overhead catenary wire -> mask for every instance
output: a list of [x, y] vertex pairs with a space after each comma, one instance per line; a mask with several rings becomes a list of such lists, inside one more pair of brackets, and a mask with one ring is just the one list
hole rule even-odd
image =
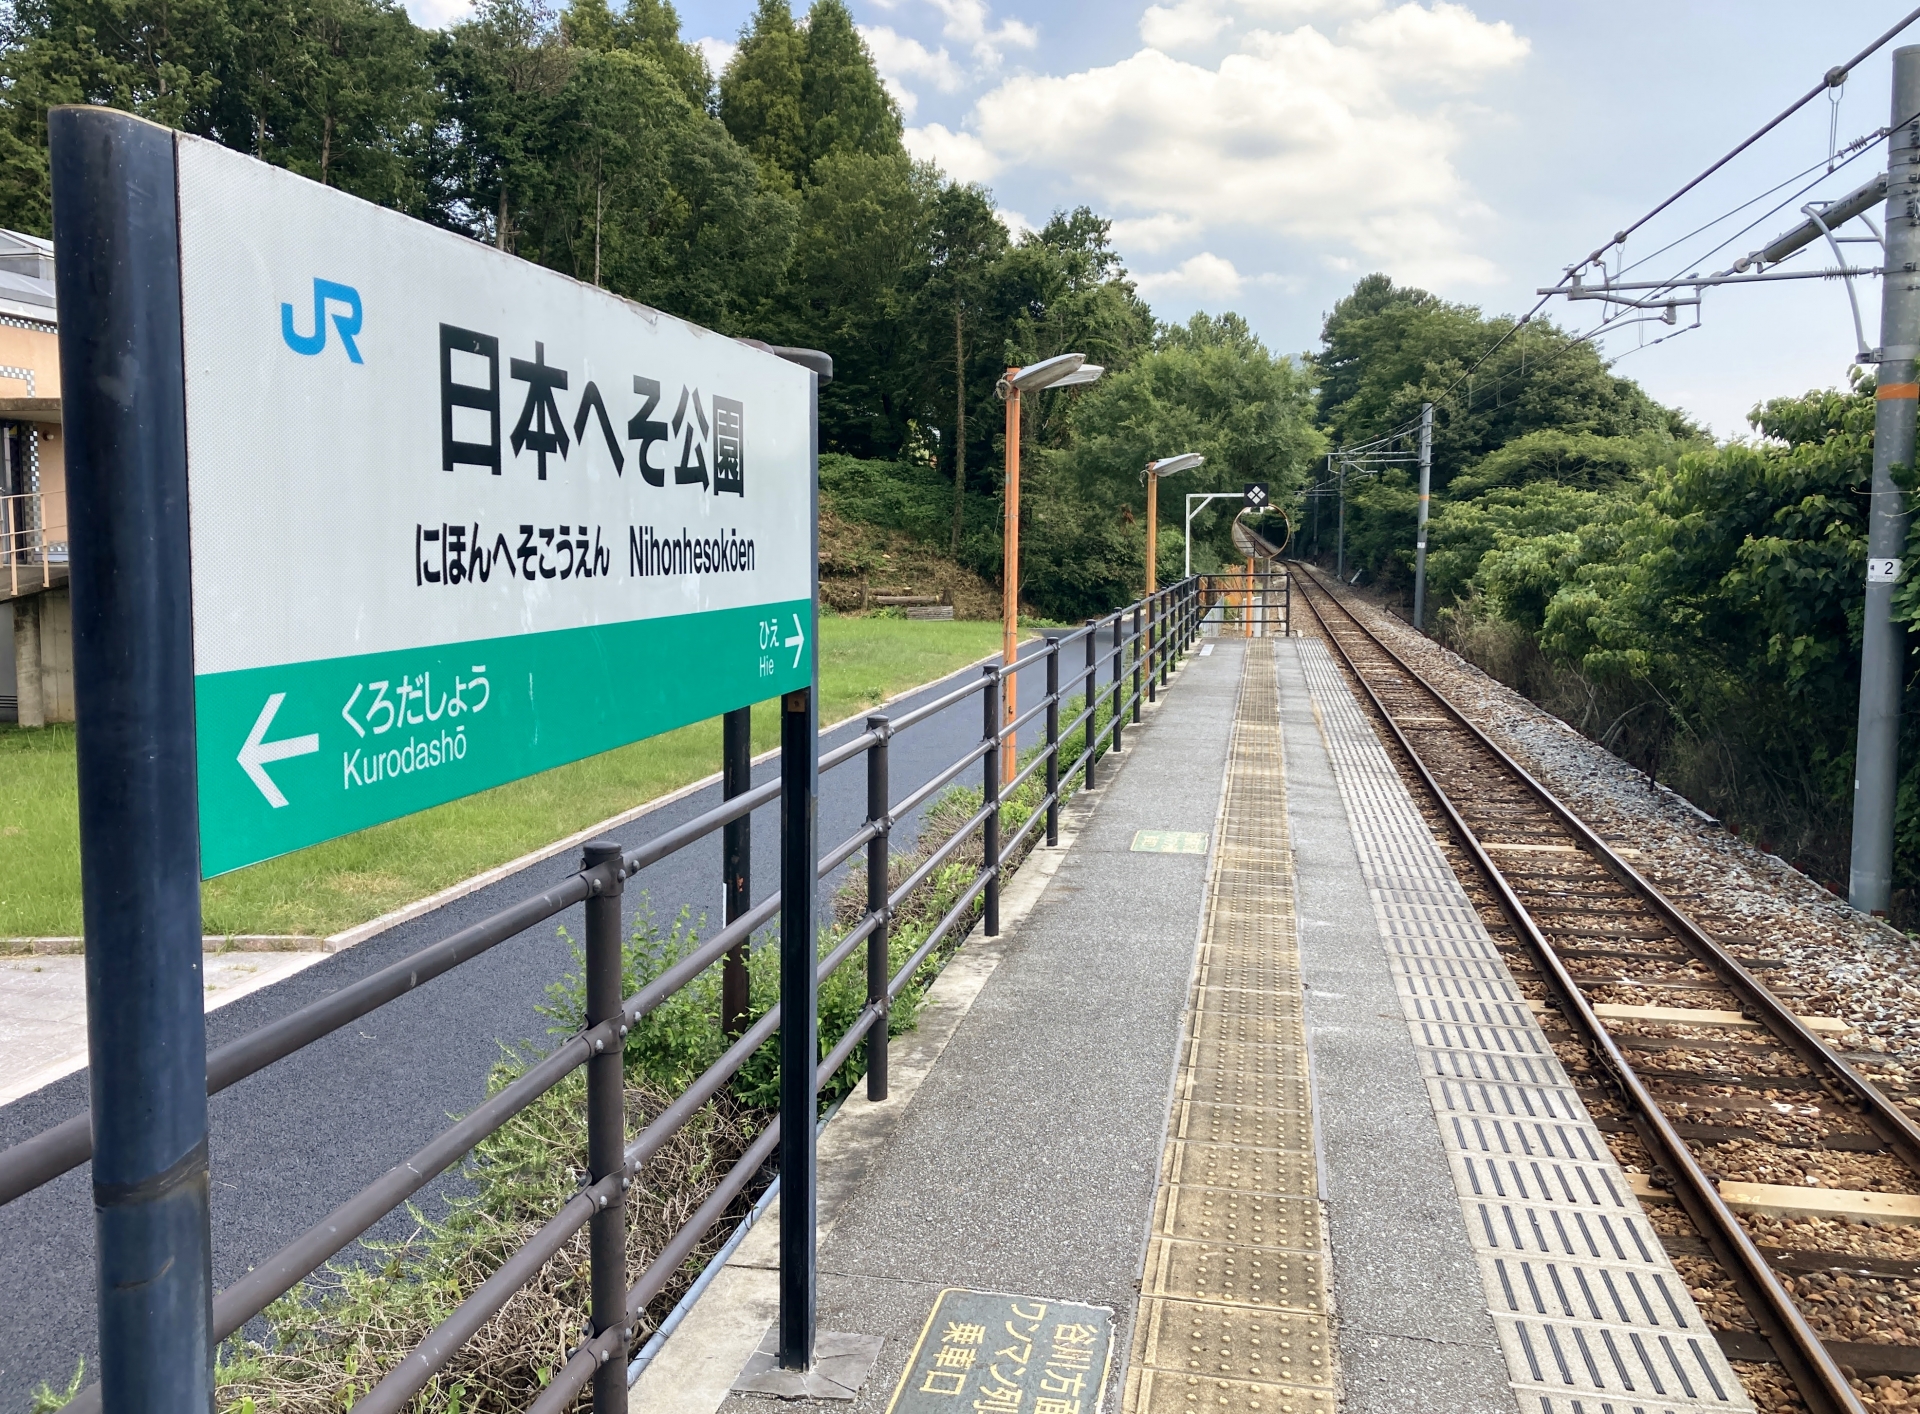
[[1599, 261], [1609, 249], [1624, 242], [1629, 236], [1721, 169], [1821, 94], [1844, 83], [1852, 69], [1872, 55], [1920, 18], [1920, 7], [1905, 16], [1849, 60], [1828, 70], [1820, 82], [1728, 152], [1637, 219], [1616, 232], [1613, 238], [1599, 247], [1583, 261], [1568, 270], [1568, 279], [1575, 272]]
[[[1437, 408], [1451, 402], [1455, 393], [1477, 375], [1486, 362], [1538, 316], [1556, 293], [1563, 293], [1577, 274], [1602, 261], [1608, 250], [1624, 244], [1626, 239], [1780, 125], [1816, 97], [1844, 83], [1850, 71], [1920, 18], [1917, 7], [1843, 64], [1831, 68], [1814, 87], [1708, 167], [1597, 248], [1586, 259], [1568, 267], [1561, 280], [1484, 349], [1443, 391], [1430, 399]], [[1821, 175], [1687, 264], [1695, 267], [1873, 148], [1902, 125], [1896, 124], [1862, 136], [1846, 146], [1847, 157], [1835, 163], [1831, 140], [1829, 156], [1731, 208], [1695, 230], [1616, 270], [1615, 276], [1649, 262], [1819, 169]], [[1333, 456], [1350, 456], [1411, 435], [1420, 423], [1416, 414], [1388, 432], [1368, 442], [1333, 449]], [[1643, 321], [1623, 321], [1617, 316], [1602, 319], [1600, 326], [1573, 337], [1547, 356], [1546, 363], [1605, 332]], [[1617, 355], [1607, 366], [1630, 353], [1662, 343], [1685, 329]], [[1508, 380], [1503, 375], [1496, 384], [1496, 397]], [[1684, 270], [1672, 277], [1674, 285], [1685, 280]]]

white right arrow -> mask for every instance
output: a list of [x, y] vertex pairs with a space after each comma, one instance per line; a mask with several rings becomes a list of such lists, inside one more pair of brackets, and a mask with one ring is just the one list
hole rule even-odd
[[804, 630], [796, 613], [793, 617], [795, 635], [787, 637], [783, 642], [783, 646], [792, 647], [796, 649], [793, 666], [797, 668], [804, 648]]
[[286, 695], [274, 692], [267, 700], [236, 759], [273, 808], [282, 808], [290, 803], [263, 768], [264, 764], [318, 752], [320, 748], [318, 733], [268, 742], [263, 739]]

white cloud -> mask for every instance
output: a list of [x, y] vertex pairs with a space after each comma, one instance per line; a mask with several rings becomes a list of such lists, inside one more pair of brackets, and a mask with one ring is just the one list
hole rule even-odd
[[468, 18], [472, 12], [471, 0], [407, 0], [406, 9], [416, 24], [427, 29], [443, 29]]
[[1192, 217], [1162, 212], [1142, 218], [1121, 218], [1113, 222], [1110, 234], [1116, 247], [1126, 250], [1140, 250], [1149, 253], [1156, 253], [1196, 237], [1202, 230], [1202, 222]]
[[1000, 170], [1000, 160], [974, 134], [951, 131], [938, 123], [904, 130], [904, 144], [915, 159], [935, 162], [950, 179], [963, 183], [987, 180]]
[[1424, 83], [1465, 92], [1493, 73], [1523, 61], [1531, 46], [1507, 22], [1483, 23], [1463, 6], [1443, 1], [1430, 9], [1408, 3], [1343, 28], [1341, 37], [1374, 57], [1383, 76], [1402, 83]]
[[996, 27], [991, 24], [991, 12], [986, 0], [927, 0], [944, 17], [943, 36], [968, 46], [976, 61], [986, 67], [996, 67], [1001, 61], [1005, 50], [1009, 47], [1031, 49], [1038, 43], [1038, 32], [1031, 26], [1017, 20], [1004, 20]]
[[[1405, 277], [1434, 281], [1486, 281], [1498, 272], [1472, 246], [1489, 213], [1452, 165], [1461, 137], [1441, 93], [1463, 93], [1524, 59], [1529, 44], [1505, 23], [1486, 23], [1458, 4], [1380, 6], [1363, 0], [1333, 4], [1343, 23], [1334, 36], [1310, 26], [1249, 32], [1213, 67], [1180, 60], [1148, 47], [1112, 65], [1060, 76], [1024, 75], [1007, 79], [978, 101], [964, 132], [929, 127], [916, 151], [973, 180], [1013, 164], [1054, 173], [1105, 209], [1135, 223], [1131, 238], [1145, 250], [1233, 225], [1315, 244], [1328, 256], [1353, 255]], [[1288, 0], [1252, 0], [1238, 8], [1258, 16], [1305, 8]], [[1222, 281], [1225, 273], [1215, 264], [1181, 276]]]
[[995, 210], [995, 215], [1011, 237], [1017, 240], [1022, 236], [1038, 229], [1029, 219], [1019, 212], [1004, 208], [1000, 208]]
[[1212, 0], [1181, 0], [1172, 6], [1152, 5], [1145, 10], [1139, 23], [1139, 31], [1142, 41], [1152, 47], [1164, 50], [1177, 50], [1210, 42], [1234, 21]]
[[1247, 282], [1230, 260], [1207, 251], [1189, 258], [1172, 270], [1154, 273], [1134, 273], [1131, 277], [1141, 293], [1148, 296], [1172, 294], [1191, 296], [1209, 300], [1225, 300], [1236, 296]]
[[907, 78], [924, 79], [944, 94], [955, 92], [964, 86], [967, 76], [943, 46], [937, 50], [931, 50], [914, 38], [902, 35], [887, 26], [864, 27], [859, 28], [884, 83], [900, 105], [902, 113], [910, 117], [917, 107], [917, 96], [907, 85]]
[[703, 55], [711, 72], [717, 76], [723, 71], [738, 49], [737, 43], [709, 36], [693, 40], [693, 47]]

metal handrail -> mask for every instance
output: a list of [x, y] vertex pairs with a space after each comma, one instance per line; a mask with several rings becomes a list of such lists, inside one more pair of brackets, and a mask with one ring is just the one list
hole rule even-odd
[[5, 567], [9, 597], [52, 586], [53, 566], [66, 564], [66, 523], [45, 521], [46, 498], [39, 490], [0, 496], [0, 565]]
[[[1101, 744], [1097, 715], [1105, 698], [1116, 750], [1125, 715], [1138, 713], [1142, 690], [1197, 638], [1203, 612], [1198, 579], [1190, 579], [1046, 643], [1017, 664], [1046, 668], [1049, 687], [1037, 706], [1008, 723], [998, 721], [1001, 665], [901, 717], [870, 716], [867, 731], [818, 758], [822, 773], [862, 756], [869, 761], [869, 817], [852, 835], [816, 858], [822, 878], [866, 848], [880, 881], [869, 881], [868, 908], [815, 966], [816, 985], [850, 960], [863, 942], [869, 949], [869, 998], [817, 1070], [824, 1085], [864, 1040], [869, 1046], [868, 1085], [884, 1099], [886, 1038], [891, 1006], [927, 961], [984, 899], [987, 932], [998, 932], [998, 891], [1005, 873], [1044, 821], [1050, 843], [1056, 836], [1058, 806], [1078, 773], [1090, 786]], [[778, 891], [735, 919], [406, 1158], [215, 1296], [213, 1339], [229, 1337], [575, 1070], [588, 1065], [589, 1115], [598, 1071], [588, 1063], [622, 1048], [629, 1029], [778, 915]], [[207, 1054], [208, 1092], [224, 1089], [578, 903], [588, 904], [587, 968], [622, 946], [617, 897], [637, 873], [780, 798], [779, 780], [742, 792], [631, 851], [593, 844], [579, 873]], [[780, 1029], [778, 1002], [744, 1029], [721, 1056], [621, 1150], [621, 1162], [584, 1186], [354, 1406], [368, 1414], [401, 1410], [480, 1328], [580, 1230], [614, 1209], [637, 1171]], [[775, 1149], [778, 1123], [766, 1129], [628, 1291], [625, 1325], [606, 1325], [580, 1344], [531, 1408], [564, 1410], [607, 1358], [625, 1360], [632, 1325]], [[885, 764], [894, 735], [980, 693], [985, 715], [980, 743], [897, 803], [887, 803]], [[977, 763], [985, 766], [983, 804], [896, 889], [885, 890], [885, 860], [891, 825]], [[887, 933], [896, 911], [978, 832], [986, 847], [973, 879], [901, 967], [886, 966]], [[0, 1153], [0, 1205], [84, 1163], [91, 1154], [90, 1115], [83, 1113]], [[1004, 786], [998, 781], [1000, 747], [1044, 713], [1048, 738]], [[1004, 846], [998, 832], [1009, 798], [1045, 770], [1048, 789]], [[1061, 651], [1084, 642], [1088, 669], [1061, 682]], [[1059, 745], [1084, 725], [1087, 732], [1078, 758], [1062, 772]], [[1061, 730], [1059, 707], [1086, 684], [1083, 710]], [[97, 1384], [68, 1405], [77, 1414], [100, 1407]], [[1111, 662], [1111, 681], [1103, 687], [1094, 668], [1101, 656]], [[1111, 628], [1110, 649], [1094, 641]]]

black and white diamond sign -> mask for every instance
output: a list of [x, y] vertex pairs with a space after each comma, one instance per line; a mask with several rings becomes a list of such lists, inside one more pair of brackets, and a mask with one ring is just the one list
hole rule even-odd
[[1266, 508], [1270, 500], [1269, 487], [1264, 483], [1250, 483], [1245, 486], [1244, 495], [1247, 507], [1252, 510], [1259, 511]]

